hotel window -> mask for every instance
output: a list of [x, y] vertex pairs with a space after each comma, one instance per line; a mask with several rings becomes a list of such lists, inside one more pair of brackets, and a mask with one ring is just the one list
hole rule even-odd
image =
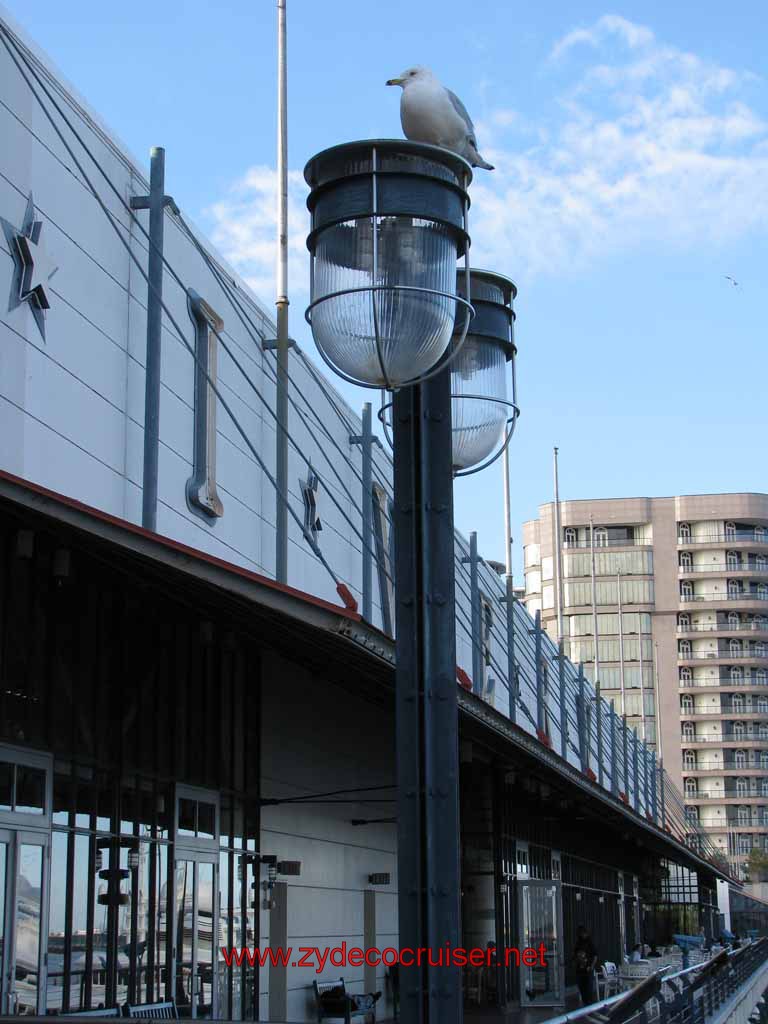
[[754, 675], [755, 684], [760, 685], [765, 685], [768, 680], [768, 674], [765, 669], [757, 669]]
[[577, 542], [577, 533], [574, 527], [566, 527], [564, 532], [565, 542], [565, 546], [575, 546]]
[[690, 722], [684, 722], [682, 728], [683, 737], [687, 740], [695, 740], [695, 725]]
[[682, 658], [690, 658], [692, 650], [691, 646], [691, 642], [688, 640], [681, 640], [679, 643], [679, 656]]
[[728, 551], [726, 554], [726, 563], [728, 569], [735, 569], [739, 568], [740, 559], [738, 553], [734, 551]]
[[690, 540], [691, 535], [691, 531], [689, 523], [680, 523], [678, 531], [679, 538], [682, 540]]
[[697, 780], [692, 778], [685, 779], [685, 792], [686, 796], [691, 797], [695, 797], [697, 794]]
[[684, 569], [690, 569], [692, 566], [692, 556], [691, 552], [685, 551], [680, 553], [680, 567]]
[[759, 735], [760, 739], [768, 739], [768, 723], [761, 723], [759, 726]]
[[678, 625], [681, 630], [690, 628], [691, 624], [691, 619], [690, 614], [686, 613], [682, 613], [678, 615]]
[[684, 766], [689, 769], [696, 769], [696, 752], [691, 750], [685, 750], [684, 753]]
[[692, 669], [689, 667], [684, 667], [680, 669], [680, 678], [681, 682], [686, 683], [692, 682]]
[[759, 642], [754, 645], [754, 652], [755, 656], [760, 657], [764, 657], [766, 653], [766, 647], [763, 642]]
[[698, 822], [699, 818], [699, 810], [697, 806], [692, 806], [690, 807], [686, 807], [686, 816], [687, 820], [694, 822]]
[[743, 738], [745, 734], [745, 722], [738, 721], [733, 723], [733, 735], [737, 738]]
[[760, 599], [764, 599], [768, 598], [768, 584], [760, 583], [757, 588], [757, 594]]
[[740, 683], [743, 679], [743, 670], [741, 666], [732, 666], [729, 671], [730, 683]]
[[739, 824], [749, 824], [751, 816], [750, 813], [750, 807], [742, 805], [738, 807], [737, 811], [738, 819]]
[[694, 702], [692, 696], [687, 694], [682, 696], [681, 703], [682, 711], [687, 714], [693, 713], [694, 709]]
[[223, 321], [205, 301], [190, 288], [187, 294], [190, 316], [195, 326], [195, 363], [193, 449], [193, 472], [186, 485], [186, 497], [190, 510], [210, 520], [223, 516], [223, 506], [217, 492], [216, 481], [216, 452], [217, 448], [215, 383], [217, 379], [217, 359], [218, 335], [223, 329]]
[[687, 580], [681, 583], [680, 588], [681, 595], [684, 600], [693, 598], [694, 594], [693, 583]]
[[742, 649], [741, 642], [737, 639], [729, 639], [728, 649], [729, 647], [729, 653], [731, 657], [737, 657], [741, 655]]
[[760, 765], [761, 769], [764, 768], [768, 768], [768, 751], [762, 751], [760, 755]]
[[731, 521], [727, 521], [725, 524], [725, 535], [727, 539], [734, 539], [736, 535], [736, 527], [735, 523]]
[[765, 528], [762, 526], [757, 526], [754, 530], [754, 535], [756, 540], [762, 540], [765, 535]]
[[737, 796], [742, 797], [746, 796], [748, 793], [748, 779], [741, 777], [736, 780], [736, 788]]
[[[735, 750], [734, 761], [736, 767], [745, 767], [747, 760], [746, 751], [742, 750]], [[767, 754], [767, 764], [768, 762], [768, 752]], [[762, 754], [761, 759], [762, 761]]]
[[768, 560], [765, 555], [761, 554], [755, 555], [755, 567], [759, 569], [765, 569], [768, 564]]
[[727, 617], [728, 627], [732, 629], [738, 629], [740, 622], [740, 617], [738, 613], [734, 612], [730, 612]]
[[732, 699], [732, 710], [739, 713], [743, 712], [744, 706], [744, 696], [741, 694], [735, 694]]
[[742, 590], [740, 582], [735, 580], [728, 580], [727, 589], [729, 597], [734, 598], [738, 597], [741, 593]]
[[608, 546], [608, 534], [605, 527], [597, 527], [594, 531], [594, 544], [598, 547], [604, 547]]
[[763, 778], [761, 781], [761, 796], [768, 796], [768, 778]]

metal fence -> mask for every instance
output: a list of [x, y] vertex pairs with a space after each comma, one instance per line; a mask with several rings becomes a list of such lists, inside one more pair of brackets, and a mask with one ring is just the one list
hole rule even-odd
[[647, 1024], [703, 1024], [725, 1012], [733, 999], [753, 980], [756, 973], [768, 963], [768, 939], [762, 939], [734, 952], [723, 951], [706, 963], [666, 976], [664, 968], [648, 976], [630, 991], [549, 1020], [545, 1024]]

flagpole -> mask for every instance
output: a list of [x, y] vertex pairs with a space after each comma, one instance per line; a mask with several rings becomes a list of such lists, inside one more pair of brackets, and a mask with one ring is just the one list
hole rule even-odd
[[278, 582], [287, 582], [288, 570], [288, 511], [286, 502], [288, 491], [288, 389], [289, 385], [288, 366], [289, 344], [288, 307], [288, 194], [287, 165], [287, 55], [286, 0], [277, 0], [278, 22], [278, 55], [277, 68], [278, 78], [277, 101], [277, 243], [276, 298], [277, 327], [276, 350], [277, 359], [276, 374], [276, 554], [275, 576]]
[[599, 659], [599, 643], [598, 620], [596, 594], [596, 570], [595, 557], [593, 516], [590, 513], [590, 533], [591, 567], [592, 607], [593, 621], [594, 651], [594, 675], [593, 684], [597, 684], [600, 680]]
[[563, 613], [562, 558], [562, 535], [558, 477], [558, 448], [554, 447], [553, 467], [554, 481], [554, 503], [555, 525], [555, 573], [557, 620], [557, 643], [560, 644], [563, 640]]
[[620, 669], [621, 712], [623, 717], [626, 713], [625, 682], [624, 648], [623, 639], [623, 611], [621, 595], [621, 574], [617, 572], [617, 592], [618, 614], [619, 647]]

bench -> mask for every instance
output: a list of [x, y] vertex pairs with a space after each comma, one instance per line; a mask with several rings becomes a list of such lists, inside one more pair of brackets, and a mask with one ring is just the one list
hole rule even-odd
[[353, 1005], [353, 998], [347, 993], [344, 979], [340, 977], [339, 981], [323, 982], [314, 981], [313, 984], [319, 1021], [334, 1019], [343, 1020], [346, 1024], [350, 1024], [351, 1019], [361, 1017], [369, 1024], [375, 1024], [375, 1009], [362, 1009]]
[[134, 1018], [169, 1019], [179, 1019], [178, 1012], [174, 1001], [147, 1004], [132, 1005], [126, 1004], [124, 1008], [124, 1016]]

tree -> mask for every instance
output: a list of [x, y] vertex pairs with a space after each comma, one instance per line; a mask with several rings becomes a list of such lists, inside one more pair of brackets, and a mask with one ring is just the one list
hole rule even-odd
[[761, 850], [757, 847], [753, 847], [749, 855], [747, 865], [748, 880], [754, 882], [761, 882], [768, 881], [768, 852]]

